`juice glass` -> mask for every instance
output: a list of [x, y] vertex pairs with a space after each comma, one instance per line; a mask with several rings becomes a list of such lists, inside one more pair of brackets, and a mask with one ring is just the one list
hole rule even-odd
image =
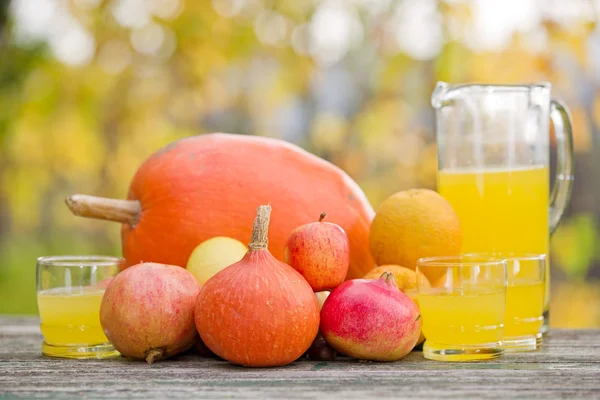
[[542, 337], [541, 330], [543, 322], [543, 316], [545, 289], [546, 255], [524, 255], [522, 256], [510, 256], [506, 259], [508, 280], [506, 304], [504, 335], [503, 339], [505, 350], [510, 352], [535, 350], [542, 344]]
[[45, 356], [82, 359], [89, 358], [106, 358], [120, 355], [110, 343], [104, 333], [100, 324], [99, 315], [100, 304], [106, 287], [110, 281], [118, 272], [124, 260], [120, 258], [100, 256], [52, 256], [37, 258], [37, 290], [38, 308], [41, 322], [40, 328], [44, 338], [41, 351]]
[[[432, 96], [432, 104], [436, 110], [438, 155], [438, 192], [452, 204], [460, 219], [463, 236], [462, 253], [516, 253], [531, 252], [548, 255], [550, 233], [556, 228], [570, 197], [573, 175], [573, 154], [571, 125], [568, 110], [558, 101], [551, 99], [551, 87], [549, 83], [526, 85], [483, 85], [477, 84], [451, 85], [439, 82]], [[550, 119], [553, 123], [557, 150], [555, 187], [550, 192]], [[545, 275], [545, 311], [549, 310], [549, 271]], [[547, 328], [547, 318], [543, 327]]]
[[482, 256], [460, 256], [458, 257], [436, 257], [420, 259], [417, 264], [417, 281], [419, 306], [423, 320], [422, 330], [426, 340], [423, 347], [424, 356], [428, 359], [446, 361], [470, 361], [492, 359], [500, 356], [505, 352], [502, 343], [506, 296], [506, 260]]

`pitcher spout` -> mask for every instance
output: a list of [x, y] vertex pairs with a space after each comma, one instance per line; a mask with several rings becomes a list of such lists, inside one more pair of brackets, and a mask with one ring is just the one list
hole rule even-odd
[[439, 81], [436, 85], [431, 97], [431, 103], [434, 109], [438, 109], [442, 107], [447, 100], [448, 94], [451, 88], [451, 85], [445, 82]]

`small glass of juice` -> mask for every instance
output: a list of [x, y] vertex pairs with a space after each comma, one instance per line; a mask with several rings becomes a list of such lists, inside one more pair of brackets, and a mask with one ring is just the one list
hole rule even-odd
[[501, 356], [504, 352], [502, 340], [503, 336], [507, 280], [507, 260], [484, 256], [469, 255], [467, 256], [421, 258], [417, 264], [417, 281], [419, 306], [423, 320], [422, 330], [426, 340], [423, 347], [424, 358], [443, 361], [471, 361], [492, 359]]
[[44, 355], [53, 357], [83, 359], [90, 358], [98, 359], [119, 356], [119, 354], [110, 343], [104, 333], [100, 324], [99, 313], [102, 298], [106, 287], [110, 281], [119, 271], [124, 259], [104, 256], [51, 256], [37, 258], [37, 290], [38, 308], [41, 322], [40, 328], [44, 338], [41, 351]]
[[545, 285], [546, 257], [543, 253], [534, 255], [510, 256], [506, 259], [508, 281], [505, 316], [505, 322], [503, 342], [507, 352], [529, 351], [536, 350], [542, 343], [543, 310], [546, 290]]

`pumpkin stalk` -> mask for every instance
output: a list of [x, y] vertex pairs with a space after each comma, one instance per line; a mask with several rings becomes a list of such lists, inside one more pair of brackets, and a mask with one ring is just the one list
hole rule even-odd
[[257, 212], [256, 218], [255, 218], [252, 232], [251, 241], [248, 247], [251, 251], [267, 249], [268, 245], [268, 228], [270, 220], [271, 209], [271, 205], [263, 205], [258, 207]]
[[130, 225], [135, 226], [139, 218], [141, 211], [141, 205], [139, 201], [135, 200], [127, 200], [113, 199], [79, 194], [75, 194], [66, 197], [65, 202], [68, 207], [74, 215], [88, 218], [92, 218], [118, 222]]

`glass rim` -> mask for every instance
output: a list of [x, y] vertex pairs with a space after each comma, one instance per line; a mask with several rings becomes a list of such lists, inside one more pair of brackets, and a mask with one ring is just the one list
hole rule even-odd
[[444, 268], [459, 267], [492, 266], [501, 266], [506, 267], [507, 263], [506, 259], [483, 255], [471, 254], [464, 254], [457, 256], [441, 256], [420, 258], [417, 262], [417, 267], [440, 267]]
[[438, 81], [432, 94], [431, 99], [431, 103], [434, 109], [439, 109], [447, 105], [450, 100], [455, 100], [465, 93], [480, 94], [491, 95], [489, 94], [503, 95], [510, 93], [526, 94], [535, 91], [543, 90], [548, 96], [548, 100], [550, 100], [551, 83], [548, 81], [542, 81], [525, 83], [505, 84], [484, 83], [474, 82], [453, 84], [442, 81]]
[[60, 256], [42, 256], [37, 258], [37, 266], [62, 267], [78, 267], [82, 268], [89, 267], [103, 267], [118, 266], [125, 261], [122, 257], [95, 255], [64, 255]]
[[504, 253], [498, 252], [500, 253], [467, 253], [463, 256], [474, 256], [476, 257], [487, 256], [499, 259], [500, 260], [514, 261], [518, 260], [529, 261], [547, 261], [547, 255], [543, 253]]
[[529, 91], [534, 88], [551, 89], [552, 85], [549, 81], [545, 81], [532, 82], [526, 82], [509, 84], [505, 83], [489, 83], [473, 82], [453, 84], [441, 81], [437, 81], [436, 85], [444, 86], [451, 90], [463, 90], [486, 91], [493, 89], [512, 91], [517, 90]]

